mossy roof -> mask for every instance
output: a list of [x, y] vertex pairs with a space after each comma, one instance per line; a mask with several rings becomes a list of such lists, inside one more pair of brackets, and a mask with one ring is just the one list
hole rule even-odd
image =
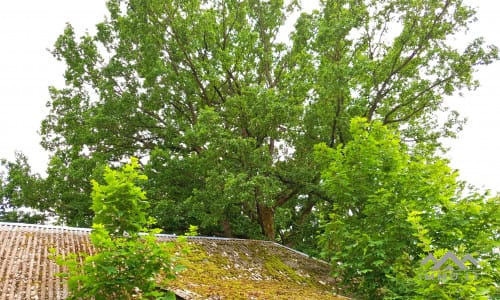
[[[201, 237], [188, 238], [190, 252], [178, 262], [187, 268], [178, 274], [176, 279], [170, 282], [166, 288], [186, 299], [346, 299], [335, 294], [335, 279], [329, 276], [329, 265], [324, 262], [313, 259], [301, 253], [273, 242], [235, 239], [224, 239]], [[89, 229], [39, 225], [0, 223], [0, 299], [65, 299], [68, 293], [66, 284], [55, 275], [63, 270], [48, 258], [50, 248], [56, 248], [58, 252], [75, 253], [81, 252], [92, 253], [92, 248], [88, 239]], [[159, 241], [173, 240], [171, 236], [160, 235]]]

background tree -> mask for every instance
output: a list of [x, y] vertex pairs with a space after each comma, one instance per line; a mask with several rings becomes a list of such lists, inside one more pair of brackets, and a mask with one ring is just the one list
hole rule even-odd
[[3, 170], [0, 170], [0, 220], [10, 222], [40, 223], [44, 222], [51, 212], [50, 208], [42, 198], [40, 194], [42, 190], [41, 185], [43, 181], [38, 174], [33, 174], [29, 165], [27, 157], [23, 154], [19, 152], [15, 154], [15, 160], [11, 162], [4, 159], [0, 160], [0, 166]]
[[91, 221], [89, 178], [95, 178], [105, 164], [120, 162], [131, 156], [139, 157], [150, 180], [146, 188], [151, 204], [151, 212], [166, 231], [183, 231], [191, 224], [199, 224], [201, 234], [268, 238], [312, 252], [318, 209], [334, 200], [321, 188], [319, 170], [312, 153], [314, 145], [322, 142], [334, 148], [350, 141], [349, 123], [351, 118], [359, 116], [400, 129], [404, 138], [436, 148], [440, 137], [453, 135], [461, 123], [453, 112], [444, 124], [438, 123], [437, 112], [444, 110], [442, 98], [464, 88], [474, 88], [477, 84], [472, 75], [478, 65], [489, 63], [498, 57], [497, 49], [476, 38], [462, 51], [448, 44], [450, 36], [465, 31], [475, 12], [458, 0], [400, 0], [376, 1], [348, 0], [322, 1], [319, 10], [299, 16], [288, 44], [280, 42], [279, 34], [291, 10], [297, 9], [295, 1], [287, 7], [282, 0], [261, 1], [255, 0], [180, 1], [112, 0], [108, 2], [109, 17], [97, 26], [97, 34], [77, 37], [69, 24], [57, 41], [52, 54], [67, 65], [64, 88], [51, 88], [50, 112], [42, 124], [43, 146], [53, 154], [48, 168], [46, 205], [56, 210], [66, 224], [84, 226]]

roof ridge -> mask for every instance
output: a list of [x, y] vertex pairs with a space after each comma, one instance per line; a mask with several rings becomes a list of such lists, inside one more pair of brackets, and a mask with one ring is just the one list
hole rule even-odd
[[[208, 236], [187, 236], [188, 239], [193, 240], [203, 240], [226, 241], [255, 242], [262, 243], [268, 243], [273, 245], [293, 252], [297, 254], [305, 257], [310, 258], [322, 263], [328, 264], [328, 262], [322, 260], [311, 256], [307, 254], [287, 246], [274, 241], [264, 240], [249, 239], [235, 238]], [[79, 227], [74, 227], [58, 225], [36, 224], [23, 223], [7, 222], [0, 222], [0, 227], [4, 226], [11, 227], [30, 228], [54, 230], [73, 231], [88, 232], [90, 233], [93, 229], [89, 228]], [[164, 238], [176, 238], [181, 236], [174, 234], [156, 234], [157, 237]]]
[[25, 223], [5, 222], [0, 222], [0, 226], [7, 226], [14, 227], [29, 228], [50, 229], [64, 230], [71, 231], [80, 231], [89, 232], [93, 230], [90, 228], [77, 227], [73, 227], [58, 225], [36, 224]]

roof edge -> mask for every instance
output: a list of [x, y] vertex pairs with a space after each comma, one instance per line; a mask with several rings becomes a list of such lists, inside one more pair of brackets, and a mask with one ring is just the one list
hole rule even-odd
[[[235, 238], [202, 236], [187, 236], [188, 240], [203, 240], [226, 241], [238, 241], [247, 242], [252, 241], [262, 243], [269, 243], [273, 245], [287, 250], [293, 252], [297, 254], [314, 260], [324, 264], [329, 265], [329, 263], [320, 259], [311, 256], [307, 254], [292, 248], [273, 241]], [[90, 228], [74, 227], [56, 225], [36, 224], [23, 223], [7, 222], [0, 222], [0, 226], [15, 227], [25, 228], [44, 229], [51, 230], [74, 231], [85, 232], [90, 233], [93, 229]], [[176, 238], [180, 235], [173, 234], [156, 234], [157, 237], [170, 238]]]

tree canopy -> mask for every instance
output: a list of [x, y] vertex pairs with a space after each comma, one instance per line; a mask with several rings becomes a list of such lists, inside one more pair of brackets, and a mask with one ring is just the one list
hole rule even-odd
[[[315, 223], [314, 208], [320, 203], [333, 201], [320, 187], [319, 169], [312, 155], [314, 145], [322, 142], [333, 148], [350, 140], [349, 123], [353, 117], [361, 117], [400, 129], [405, 140], [437, 148], [440, 137], [453, 135], [462, 122], [453, 111], [442, 125], [436, 113], [445, 109], [442, 98], [459, 90], [477, 86], [472, 74], [478, 65], [491, 63], [497, 56], [497, 48], [485, 45], [480, 38], [471, 41], [465, 49], [456, 49], [449, 44], [449, 37], [465, 31], [475, 12], [460, 1], [409, 0], [373, 1], [322, 1], [318, 10], [300, 15], [288, 41], [283, 42], [280, 33], [287, 19], [299, 7], [295, 1], [285, 6], [284, 1], [198, 1], [108, 1], [109, 17], [97, 25], [97, 34], [77, 37], [70, 24], [57, 40], [52, 54], [67, 65], [64, 88], [51, 87], [50, 113], [42, 123], [42, 145], [53, 154], [48, 170], [46, 198], [68, 224], [85, 225], [91, 221], [89, 178], [98, 178], [105, 163], [122, 161], [131, 156], [139, 156], [150, 179], [146, 187], [153, 214], [165, 230], [174, 231], [199, 223], [201, 233], [231, 236], [264, 237], [292, 245], [305, 240], [303, 234]], [[163, 218], [166, 211], [174, 212], [175, 218]]]
[[[33, 174], [27, 158], [24, 154], [17, 152], [14, 161], [9, 161], [5, 159], [0, 159], [0, 165], [3, 170], [0, 170], [0, 221], [34, 223], [41, 223], [46, 221], [46, 216], [52, 212], [47, 202], [42, 204], [39, 192], [43, 189], [42, 185], [43, 179], [37, 174]], [[40, 210], [38, 211], [33, 211], [33, 208]], [[27, 210], [31, 207], [31, 212]]]

